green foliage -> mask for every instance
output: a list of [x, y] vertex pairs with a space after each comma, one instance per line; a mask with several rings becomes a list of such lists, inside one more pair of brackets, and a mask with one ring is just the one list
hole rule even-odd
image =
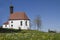
[[22, 30], [22, 31], [15, 33], [0, 33], [0, 40], [60, 40], [60, 34], [58, 33], [47, 33], [34, 30]]

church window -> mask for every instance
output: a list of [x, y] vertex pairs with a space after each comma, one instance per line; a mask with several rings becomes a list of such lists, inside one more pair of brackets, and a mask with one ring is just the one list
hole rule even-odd
[[22, 20], [20, 23], [22, 27]]
[[7, 25], [4, 26], [7, 27]]
[[25, 23], [26, 27], [27, 25], [27, 20]]
[[13, 23], [13, 21], [10, 22]]
[[10, 26], [13, 27], [13, 25]]

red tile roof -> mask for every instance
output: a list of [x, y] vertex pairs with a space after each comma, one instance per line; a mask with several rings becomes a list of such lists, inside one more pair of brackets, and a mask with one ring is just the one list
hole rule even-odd
[[10, 23], [6, 22], [4, 24], [6, 25]]
[[15, 12], [17, 13], [10, 14], [10, 16], [9, 20], [29, 20], [29, 19], [25, 13], [26, 12]]

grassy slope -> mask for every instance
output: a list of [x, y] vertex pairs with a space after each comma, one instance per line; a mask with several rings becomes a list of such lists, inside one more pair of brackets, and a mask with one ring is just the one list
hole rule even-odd
[[25, 30], [17, 33], [0, 33], [0, 40], [60, 40], [60, 34], [56, 33], [46, 33], [37, 31], [29, 30]]

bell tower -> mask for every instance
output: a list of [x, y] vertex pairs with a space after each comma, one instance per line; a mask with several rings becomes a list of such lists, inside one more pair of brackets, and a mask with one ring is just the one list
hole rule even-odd
[[10, 2], [10, 14], [13, 14], [13, 8], [14, 8], [12, 4], [12, 0]]

